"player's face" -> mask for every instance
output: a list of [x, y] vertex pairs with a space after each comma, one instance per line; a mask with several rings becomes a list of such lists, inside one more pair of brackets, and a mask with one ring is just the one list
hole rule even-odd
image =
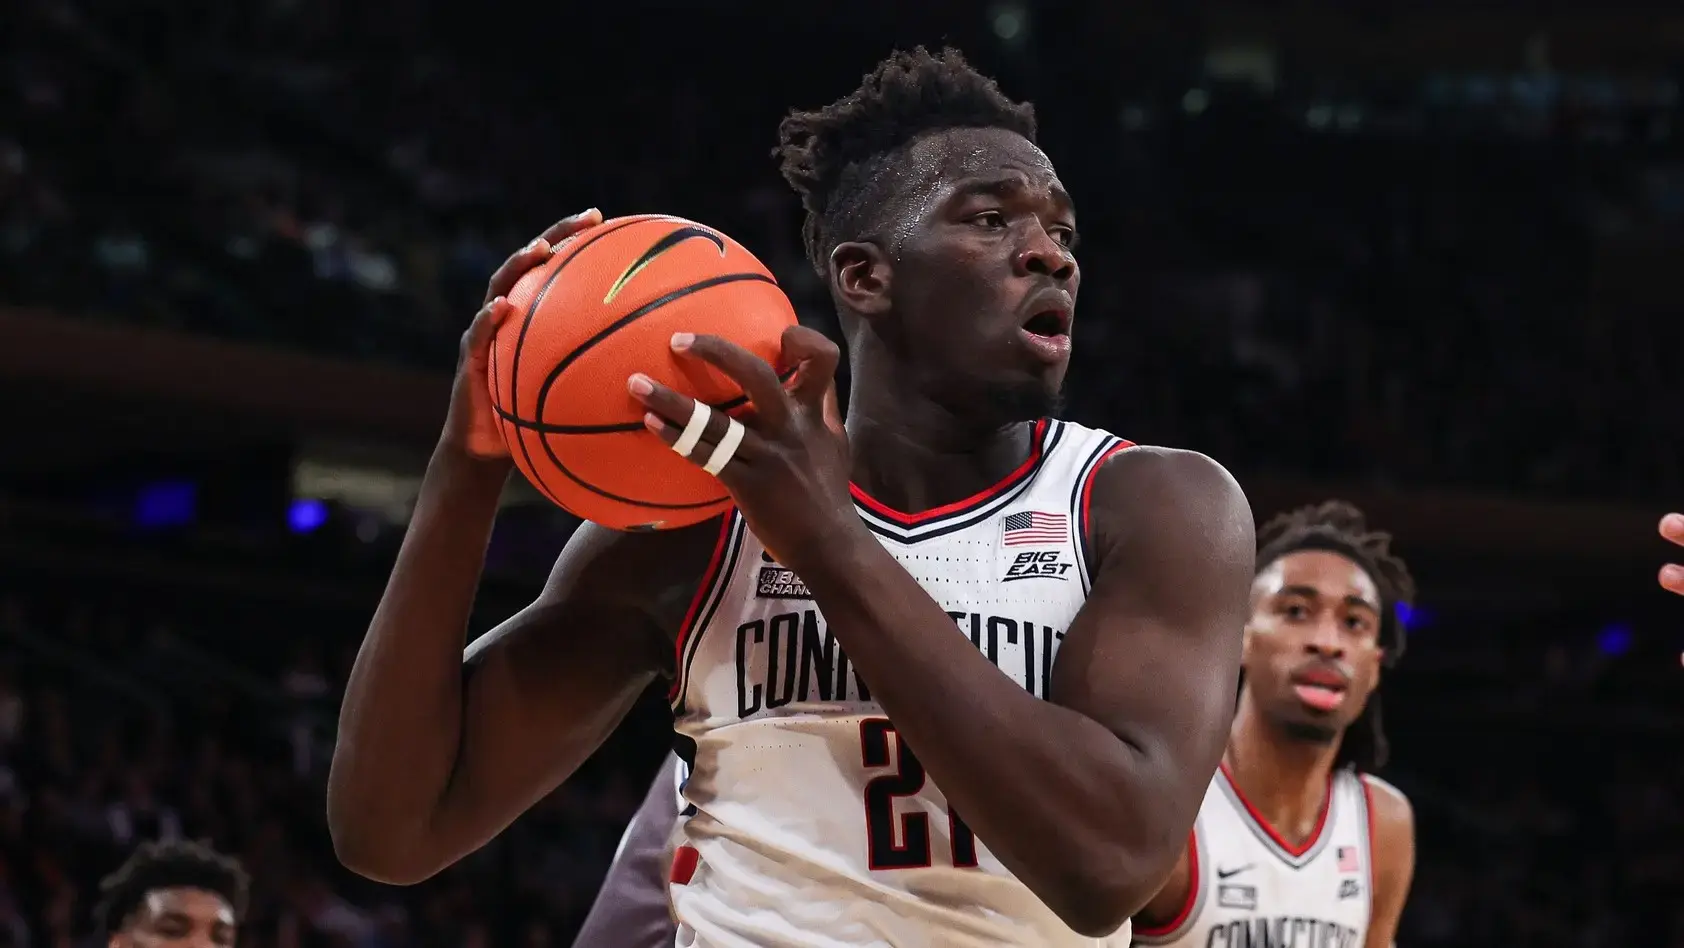
[[1378, 681], [1382, 651], [1380, 646], [1381, 602], [1375, 582], [1360, 566], [1336, 552], [1305, 550], [1282, 556], [1258, 575], [1253, 584], [1253, 612], [1246, 631], [1244, 661], [1247, 687], [1264, 712], [1304, 738], [1331, 741], [1359, 715]]
[[216, 893], [193, 888], [168, 888], [150, 891], [134, 915], [132, 923], [110, 939], [110, 948], [227, 948], [235, 943], [237, 932], [233, 907]]
[[929, 136], [911, 145], [899, 194], [905, 205], [898, 232], [888, 236], [892, 318], [880, 332], [900, 348], [909, 371], [925, 374], [923, 390], [941, 394], [959, 413], [989, 404], [1026, 418], [1048, 413], [1055, 404], [1067, 370], [1080, 273], [1072, 251], [1075, 237], [1074, 208], [1048, 157], [1023, 137], [1000, 129], [954, 129]]

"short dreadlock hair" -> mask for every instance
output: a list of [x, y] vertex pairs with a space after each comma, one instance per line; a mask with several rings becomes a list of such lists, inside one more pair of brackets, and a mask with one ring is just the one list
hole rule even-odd
[[1036, 122], [1033, 106], [1008, 99], [993, 80], [976, 71], [956, 49], [946, 48], [934, 55], [921, 45], [909, 51], [895, 51], [865, 76], [857, 90], [825, 107], [812, 111], [793, 111], [780, 123], [777, 156], [783, 176], [800, 197], [807, 213], [802, 233], [808, 259], [821, 276], [827, 272], [829, 254], [837, 244], [867, 236], [884, 225], [883, 210], [895, 193], [896, 177], [883, 173], [906, 146], [927, 133], [956, 128], [1001, 128], [1035, 142]]
[[160, 841], [140, 844], [120, 868], [100, 882], [100, 900], [94, 910], [96, 924], [105, 935], [115, 934], [124, 927], [152, 891], [173, 888], [194, 888], [217, 894], [229, 902], [238, 920], [245, 914], [250, 884], [249, 876], [237, 859], [220, 853], [204, 843], [188, 841]]
[[[1412, 605], [1416, 592], [1414, 580], [1405, 562], [1390, 550], [1391, 533], [1369, 529], [1364, 512], [1349, 502], [1333, 500], [1316, 505], [1309, 505], [1276, 516], [1258, 529], [1256, 567], [1258, 573], [1286, 555], [1305, 550], [1321, 550], [1341, 554], [1362, 568], [1375, 583], [1381, 599], [1379, 643], [1384, 650], [1382, 663], [1389, 668], [1401, 658], [1406, 644], [1405, 630], [1396, 613], [1398, 605]], [[1382, 726], [1379, 693], [1375, 690], [1363, 712], [1345, 733], [1335, 764], [1370, 772], [1384, 765], [1390, 753]]]

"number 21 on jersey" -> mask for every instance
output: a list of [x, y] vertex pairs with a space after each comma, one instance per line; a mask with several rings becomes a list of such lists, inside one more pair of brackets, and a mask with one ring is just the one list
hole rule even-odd
[[[918, 810], [895, 816], [896, 799], [913, 797], [923, 789], [927, 778], [923, 766], [886, 718], [868, 718], [861, 721], [860, 730], [863, 766], [868, 770], [888, 770], [867, 783], [863, 793], [868, 846], [869, 866], [873, 871], [930, 867], [932, 863], [932, 836], [927, 813]], [[951, 865], [957, 868], [977, 867], [976, 841], [974, 835], [958, 814], [948, 810]]]

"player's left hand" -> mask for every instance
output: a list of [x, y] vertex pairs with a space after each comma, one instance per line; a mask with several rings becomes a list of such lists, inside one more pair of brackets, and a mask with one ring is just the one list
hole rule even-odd
[[[1666, 516], [1660, 521], [1659, 530], [1663, 537], [1684, 548], [1684, 514], [1674, 513]], [[1669, 564], [1660, 569], [1659, 580], [1662, 587], [1675, 594], [1684, 595], [1684, 565]]]
[[866, 534], [849, 494], [850, 452], [837, 409], [834, 378], [840, 351], [832, 341], [810, 328], [794, 326], [783, 333], [780, 366], [795, 372], [786, 390], [773, 366], [740, 346], [714, 335], [676, 334], [671, 343], [676, 356], [704, 361], [733, 379], [748, 396], [753, 411], [739, 420], [724, 415], [643, 375], [632, 375], [628, 381], [628, 390], [648, 409], [644, 425], [680, 454], [716, 476], [728, 490], [753, 531], [780, 563], [798, 572], [816, 556], [845, 546], [836, 542], [854, 532]]

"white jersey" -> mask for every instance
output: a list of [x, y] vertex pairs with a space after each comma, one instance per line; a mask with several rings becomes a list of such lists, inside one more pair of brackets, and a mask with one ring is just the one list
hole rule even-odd
[[1224, 765], [1216, 774], [1206, 794], [1191, 838], [1191, 891], [1178, 917], [1160, 929], [1135, 928], [1135, 944], [1184, 948], [1247, 948], [1266, 945], [1282, 948], [1363, 948], [1371, 912], [1372, 870], [1370, 807], [1367, 781], [1351, 770], [1337, 770], [1330, 780], [1325, 808], [1311, 837], [1301, 846], [1291, 846], [1260, 816], [1237, 788]]
[[[838, 644], [800, 578], [773, 560], [735, 512], [730, 515], [678, 643], [679, 672], [673, 695], [681, 757], [690, 757], [671, 891], [681, 945], [714, 948], [931, 948], [1128, 945], [1127, 926], [1107, 940], [1081, 937], [1069, 929], [971, 833], [899, 737]], [[966, 637], [1007, 677], [1044, 700], [1059, 644], [1089, 590], [1086, 510], [1090, 475], [1108, 454], [1129, 445], [1112, 435], [1057, 420], [1035, 425], [1032, 455], [1000, 484], [972, 498], [912, 516], [896, 512], [854, 489], [859, 515], [887, 549], [953, 619], [953, 634]]]

